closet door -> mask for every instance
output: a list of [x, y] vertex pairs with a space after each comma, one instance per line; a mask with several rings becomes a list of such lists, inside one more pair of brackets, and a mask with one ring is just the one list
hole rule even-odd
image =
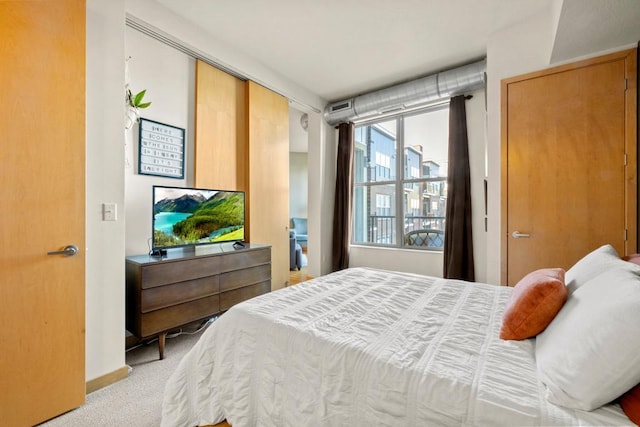
[[513, 285], [531, 270], [547, 267], [561, 267], [567, 269], [588, 252], [606, 243], [612, 244], [621, 255], [636, 252], [636, 50], [631, 50], [505, 80], [502, 87], [502, 284]]
[[[85, 200], [85, 36], [86, 10], [84, 0], [33, 0], [29, 1], [0, 1], [0, 56], [2, 60], [0, 75], [0, 126], [3, 140], [0, 144], [2, 203], [0, 266], [0, 391], [0, 424], [8, 426], [34, 425], [81, 405], [85, 397]], [[68, 245], [77, 245], [78, 253], [72, 256], [48, 255], [49, 251], [57, 251]]]
[[271, 245], [272, 267], [272, 291], [284, 287], [289, 279], [289, 132], [288, 99], [252, 81], [242, 81], [198, 60], [196, 82], [196, 127], [194, 180], [196, 185], [207, 188], [245, 190], [247, 199], [247, 209], [245, 227], [245, 236], [248, 242]]
[[[197, 59], [196, 64], [196, 92], [194, 174], [194, 183], [196, 187], [248, 191], [248, 172], [247, 106], [246, 83], [241, 80]], [[245, 237], [250, 241], [250, 226], [246, 224]]]
[[272, 245], [272, 291], [281, 288], [288, 284], [289, 276], [289, 121], [287, 99], [249, 80], [247, 84], [248, 108], [249, 162], [249, 215], [251, 227], [251, 238], [253, 242]]

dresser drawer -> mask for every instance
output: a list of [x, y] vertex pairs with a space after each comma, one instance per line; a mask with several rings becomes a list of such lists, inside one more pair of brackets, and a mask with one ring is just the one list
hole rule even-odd
[[220, 292], [231, 290], [240, 287], [268, 280], [271, 278], [271, 264], [267, 264], [224, 273], [220, 275]]
[[268, 281], [249, 286], [244, 287], [230, 291], [224, 292], [220, 294], [220, 310], [223, 311], [227, 310], [236, 304], [254, 297], [271, 291], [271, 280]]
[[141, 295], [141, 304], [140, 311], [143, 313], [190, 301], [219, 293], [219, 282], [220, 276], [216, 275], [174, 284], [156, 287], [142, 290]]
[[[213, 247], [209, 249], [176, 251], [160, 259], [151, 257], [147, 254], [135, 255], [126, 257], [126, 328], [140, 339], [145, 339], [168, 332], [184, 325], [217, 315], [239, 302], [267, 292], [271, 292], [271, 247], [247, 243], [243, 250], [225, 251]], [[161, 358], [163, 353], [162, 338], [159, 342]]]
[[239, 251], [221, 256], [221, 271], [230, 271], [263, 264], [270, 263], [271, 259], [271, 255], [270, 248], [246, 251]]
[[161, 332], [166, 331], [196, 320], [205, 318], [208, 316], [216, 314], [220, 311], [219, 304], [219, 295], [214, 295], [208, 297], [158, 310], [153, 311], [141, 314], [141, 329], [140, 333], [141, 337], [147, 337]]
[[178, 261], [180, 262], [169, 261], [151, 265], [142, 266], [141, 276], [141, 288], [145, 289], [168, 284], [201, 278], [214, 275], [220, 272], [221, 257], [207, 257], [202, 259], [193, 259]]

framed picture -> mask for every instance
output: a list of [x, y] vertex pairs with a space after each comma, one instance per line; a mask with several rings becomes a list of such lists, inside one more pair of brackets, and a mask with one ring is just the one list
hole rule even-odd
[[138, 174], [159, 176], [180, 179], [184, 179], [185, 147], [185, 130], [177, 127], [142, 118], [141, 117], [139, 125], [139, 153]]

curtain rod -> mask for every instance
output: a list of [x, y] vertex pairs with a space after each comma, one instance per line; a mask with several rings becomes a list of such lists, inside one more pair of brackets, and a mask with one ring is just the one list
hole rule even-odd
[[270, 85], [243, 72], [229, 65], [225, 64], [221, 61], [196, 48], [190, 46], [171, 35], [153, 26], [142, 20], [127, 13], [125, 22], [127, 26], [142, 33], [195, 59], [199, 60], [239, 79], [245, 81], [251, 80], [284, 97], [291, 103], [298, 104], [304, 108], [321, 114], [321, 110], [286, 94]]

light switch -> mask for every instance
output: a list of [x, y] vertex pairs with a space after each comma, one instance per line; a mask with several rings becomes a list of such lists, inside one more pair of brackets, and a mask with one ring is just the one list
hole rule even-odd
[[116, 221], [117, 219], [117, 204], [115, 203], [103, 203], [102, 207], [103, 221]]

